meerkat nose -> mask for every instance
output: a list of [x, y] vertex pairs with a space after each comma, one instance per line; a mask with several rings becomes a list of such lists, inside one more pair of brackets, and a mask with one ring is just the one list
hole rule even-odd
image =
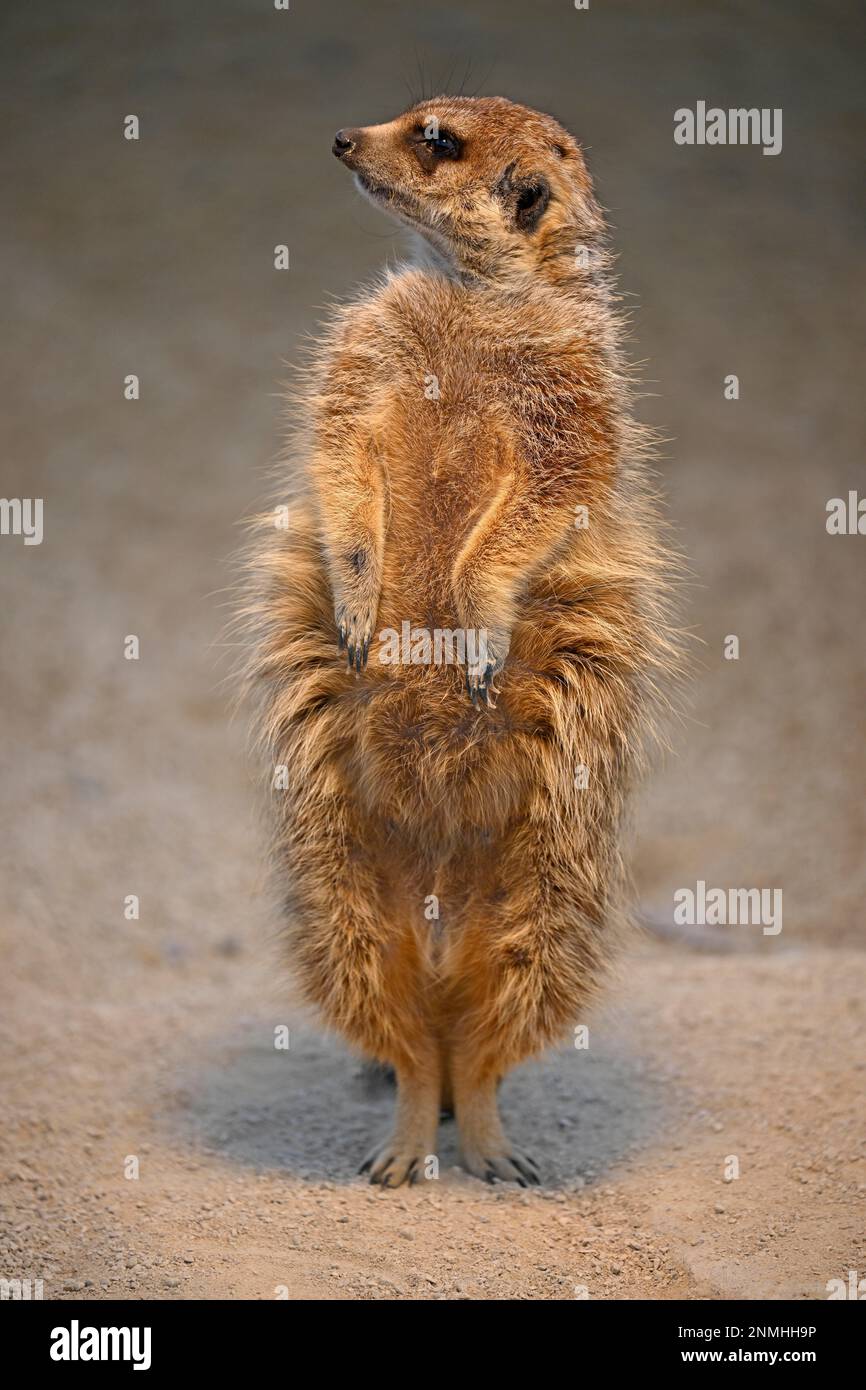
[[355, 141], [346, 131], [340, 130], [335, 135], [332, 147], [332, 152], [336, 157], [341, 158], [353, 149], [355, 145]]

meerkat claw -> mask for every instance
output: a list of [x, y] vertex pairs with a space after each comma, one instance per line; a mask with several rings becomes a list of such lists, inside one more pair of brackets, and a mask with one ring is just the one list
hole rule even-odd
[[511, 1182], [523, 1187], [540, 1184], [541, 1178], [534, 1161], [522, 1152], [505, 1152], [493, 1153], [474, 1150], [463, 1153], [463, 1166], [471, 1173], [489, 1184], [500, 1182]]
[[391, 1150], [391, 1145], [379, 1147], [368, 1155], [359, 1169], [359, 1174], [369, 1174], [370, 1183], [388, 1189], [393, 1189], [404, 1184], [413, 1185], [417, 1182], [420, 1175], [421, 1154], [410, 1150]]
[[493, 684], [493, 678], [498, 671], [497, 662], [488, 662], [483, 671], [476, 669], [468, 668], [465, 677], [466, 689], [473, 704], [478, 705], [479, 701], [490, 709], [496, 709], [496, 700], [490, 697], [500, 694], [499, 688]]
[[347, 670], [359, 673], [367, 666], [372, 637], [371, 630], [371, 620], [359, 614], [347, 614], [338, 620], [338, 651], [346, 651]]
[[541, 1180], [540, 1175], [533, 1160], [526, 1155], [520, 1154], [509, 1154], [509, 1162], [523, 1175], [526, 1180], [527, 1184], [535, 1185], [539, 1185]]

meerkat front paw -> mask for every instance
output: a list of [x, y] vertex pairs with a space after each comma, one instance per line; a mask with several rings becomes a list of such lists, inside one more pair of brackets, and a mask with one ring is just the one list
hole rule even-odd
[[478, 642], [476, 649], [472, 652], [467, 651], [466, 672], [466, 689], [474, 705], [480, 703], [496, 709], [496, 701], [494, 697], [500, 693], [495, 681], [502, 669], [508, 652], [509, 642], [505, 634], [492, 635], [482, 630], [484, 640]]
[[362, 604], [354, 605], [349, 602], [336, 607], [335, 616], [338, 633], [338, 648], [347, 652], [348, 669], [359, 672], [366, 666], [375, 619], [375, 610], [372, 604]]

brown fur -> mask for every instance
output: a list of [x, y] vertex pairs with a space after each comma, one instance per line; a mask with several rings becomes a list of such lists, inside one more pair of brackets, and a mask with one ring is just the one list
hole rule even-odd
[[[453, 1099], [465, 1163], [482, 1176], [534, 1181], [534, 1165], [506, 1142], [496, 1111], [496, 1081], [514, 1065], [560, 1039], [581, 1019], [610, 955], [622, 912], [623, 870], [618, 842], [625, 800], [650, 726], [655, 674], [670, 666], [674, 653], [664, 611], [667, 549], [642, 463], [647, 442], [632, 421], [603, 244], [603, 224], [578, 145], [553, 119], [501, 99], [438, 98], [385, 125], [344, 133], [340, 152], [369, 194], [422, 234], [430, 248], [426, 264], [400, 268], [336, 313], [317, 349], [301, 398], [304, 432], [285, 532], [261, 517], [252, 554], [254, 650], [248, 677], [261, 696], [259, 731], [274, 764], [288, 767], [289, 790], [275, 792], [277, 861], [288, 885], [286, 934], [296, 976], [327, 1021], [371, 1057], [394, 1064], [399, 1087], [395, 1133], [367, 1160], [373, 1179], [391, 1185], [415, 1176], [434, 1147], [440, 1102]], [[487, 630], [491, 665], [381, 665], [375, 635], [408, 620], [415, 628]], [[437, 159], [419, 132], [432, 116], [463, 140], [459, 158]], [[540, 180], [550, 199], [533, 226], [520, 221], [522, 203], [536, 199]], [[589, 529], [574, 528], [577, 504], [589, 507]], [[439, 896], [439, 921], [425, 918], [425, 899]], [[424, 395], [427, 375], [438, 377], [439, 400]], [[590, 251], [589, 269], [575, 261], [578, 243]], [[589, 768], [588, 788], [574, 785], [580, 764]], [[338, 628], [349, 649], [351, 666], [337, 652]]]

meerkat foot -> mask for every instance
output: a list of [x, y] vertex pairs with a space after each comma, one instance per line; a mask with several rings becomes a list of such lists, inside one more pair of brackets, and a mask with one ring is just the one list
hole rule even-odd
[[370, 1151], [359, 1169], [359, 1173], [368, 1173], [371, 1183], [394, 1189], [404, 1183], [413, 1184], [422, 1176], [428, 1159], [435, 1156], [435, 1144], [439, 1117], [440, 1091], [438, 1076], [401, 1076], [398, 1070], [398, 1093], [394, 1128], [387, 1138]]
[[489, 1183], [498, 1181], [513, 1182], [525, 1187], [540, 1184], [540, 1174], [534, 1160], [509, 1141], [502, 1127], [498, 1111], [495, 1079], [474, 1087], [461, 1086], [457, 1092], [456, 1115], [459, 1129], [461, 1160], [467, 1171]]
[[413, 1185], [423, 1173], [423, 1167], [430, 1153], [403, 1147], [400, 1140], [395, 1134], [374, 1147], [365, 1159], [359, 1170], [360, 1174], [369, 1173], [369, 1182], [388, 1188], [395, 1188], [405, 1183]]
[[540, 1184], [540, 1174], [534, 1162], [529, 1156], [506, 1140], [504, 1148], [497, 1152], [493, 1145], [487, 1146], [487, 1150], [471, 1150], [464, 1148], [461, 1152], [463, 1166], [472, 1174], [491, 1184], [498, 1181], [515, 1183], [523, 1187]]

